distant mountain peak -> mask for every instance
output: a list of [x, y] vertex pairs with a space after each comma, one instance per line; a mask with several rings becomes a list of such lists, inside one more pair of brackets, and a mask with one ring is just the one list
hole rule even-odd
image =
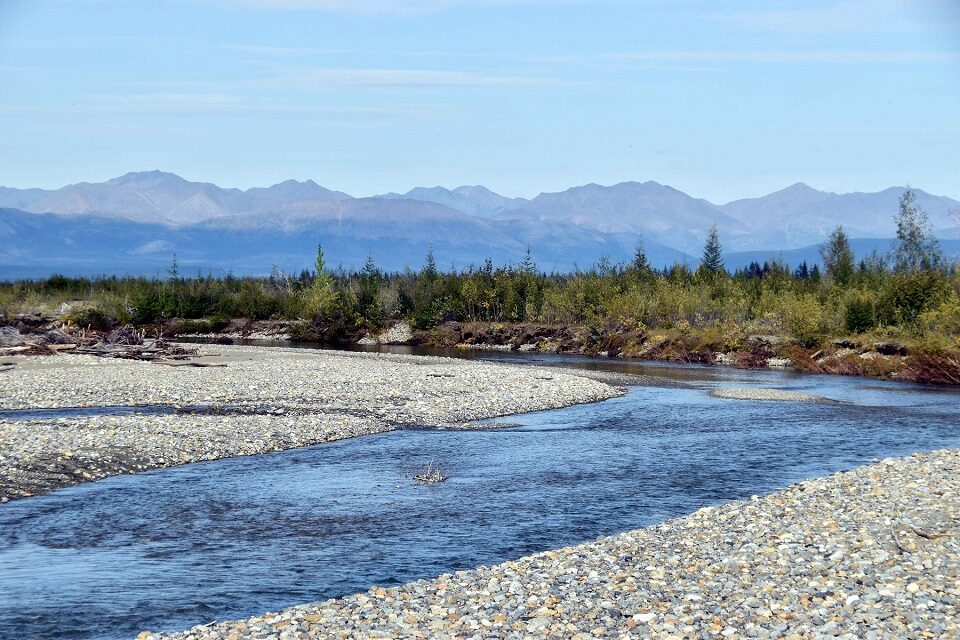
[[413, 200], [442, 204], [451, 208], [474, 216], [489, 217], [523, 204], [526, 200], [519, 198], [511, 198], [503, 196], [482, 185], [464, 185], [451, 189], [439, 185], [432, 187], [416, 187], [404, 193], [389, 192], [375, 197], [377, 198], [395, 200]]
[[151, 171], [130, 172], [118, 177], [108, 180], [106, 184], [121, 185], [141, 184], [145, 183], [154, 184], [169, 182], [187, 183], [185, 179], [176, 174], [159, 170], [149, 170]]
[[273, 187], [286, 186], [302, 186], [317, 187], [321, 186], [311, 179], [301, 181], [294, 179], [288, 179], [278, 183], [272, 185]]
[[797, 182], [781, 190], [776, 193], [789, 194], [797, 194], [820, 193], [824, 193], [803, 182]]

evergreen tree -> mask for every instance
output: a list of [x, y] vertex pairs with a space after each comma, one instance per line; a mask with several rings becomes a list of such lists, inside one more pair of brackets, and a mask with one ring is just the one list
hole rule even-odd
[[358, 306], [362, 315], [371, 325], [378, 326], [382, 321], [380, 309], [377, 303], [377, 297], [380, 286], [381, 274], [377, 268], [372, 255], [368, 255], [365, 265], [360, 274], [359, 293], [357, 297]]
[[642, 238], [638, 243], [635, 252], [632, 267], [640, 275], [645, 275], [651, 273], [652, 269], [648, 260]]
[[174, 251], [172, 258], [172, 263], [168, 270], [168, 273], [171, 280], [176, 281], [180, 278], [180, 272], [176, 254]]
[[814, 265], [810, 271], [810, 281], [816, 284], [820, 282], [821, 278], [820, 268], [818, 264], [814, 264]]
[[711, 228], [709, 235], [704, 247], [703, 256], [700, 265], [700, 269], [710, 274], [716, 274], [724, 270], [724, 264], [722, 258], [722, 251], [717, 226], [715, 223]]
[[329, 316], [336, 302], [336, 292], [334, 288], [335, 282], [333, 277], [326, 266], [322, 245], [318, 244], [315, 262], [315, 271], [313, 275], [313, 282], [309, 292], [306, 308], [307, 316], [314, 318]]
[[377, 268], [372, 254], [368, 254], [367, 259], [361, 272], [361, 275], [370, 279], [373, 279], [379, 276], [379, 271]]
[[317, 254], [315, 260], [315, 265], [314, 284], [317, 289], [328, 289], [332, 284], [332, 277], [326, 267], [324, 252], [320, 243], [317, 247]]
[[536, 272], [536, 265], [533, 260], [530, 246], [528, 244], [524, 259], [523, 259], [520, 266], [520, 272], [527, 275], [534, 275]]
[[899, 211], [896, 217], [898, 242], [894, 252], [895, 270], [903, 272], [926, 271], [938, 268], [942, 261], [939, 243], [932, 233], [927, 213], [917, 205], [915, 192], [908, 186], [901, 197], [899, 204]]
[[425, 263], [419, 275], [423, 278], [431, 282], [437, 279], [439, 273], [437, 269], [434, 253], [431, 246], [429, 249], [425, 259]]
[[797, 268], [794, 272], [794, 279], [805, 281], [810, 279], [810, 274], [808, 266], [806, 261], [803, 261]]
[[854, 273], [854, 258], [847, 235], [842, 226], [838, 225], [831, 234], [827, 242], [821, 249], [821, 254], [827, 274], [837, 285], [842, 286], [849, 284]]

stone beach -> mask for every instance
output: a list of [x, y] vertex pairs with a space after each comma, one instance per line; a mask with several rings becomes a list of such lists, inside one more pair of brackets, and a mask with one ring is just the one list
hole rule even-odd
[[[4, 372], [0, 394], [0, 502], [108, 476], [225, 457], [259, 454], [387, 431], [403, 426], [462, 427], [471, 421], [607, 399], [623, 393], [616, 387], [560, 370], [502, 365], [443, 358], [272, 348], [210, 345], [201, 347], [201, 357], [187, 363], [202, 366], [163, 366], [153, 363], [72, 355], [16, 358], [13, 370]], [[32, 411], [29, 415], [12, 416], [14, 411]]]
[[824, 478], [800, 482], [780, 492], [706, 508], [662, 524], [508, 562], [390, 588], [371, 587], [366, 593], [300, 606], [239, 621], [213, 623], [174, 633], [140, 633], [140, 640], [359, 638], [782, 638], [788, 640], [831, 638], [960, 638], [960, 450], [945, 450], [884, 461]]

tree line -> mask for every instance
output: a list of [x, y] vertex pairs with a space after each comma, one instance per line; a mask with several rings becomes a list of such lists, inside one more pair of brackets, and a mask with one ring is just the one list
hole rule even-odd
[[494, 266], [490, 261], [458, 271], [439, 269], [431, 250], [420, 268], [388, 273], [378, 268], [372, 255], [360, 271], [329, 269], [321, 246], [312, 269], [286, 275], [275, 268], [269, 277], [184, 277], [174, 261], [167, 278], [117, 277], [91, 279], [56, 276], [43, 280], [0, 283], [0, 309], [9, 312], [74, 300], [91, 302], [74, 313], [76, 322], [92, 324], [132, 323], [146, 325], [183, 317], [214, 326], [232, 318], [299, 320], [335, 328], [332, 335], [378, 330], [397, 320], [424, 330], [446, 321], [590, 326], [610, 332], [620, 327], [671, 330], [735, 329], [790, 336], [805, 344], [814, 344], [826, 336], [870, 332], [916, 336], [938, 340], [955, 349], [960, 331], [960, 270], [944, 259], [926, 217], [909, 187], [899, 202], [896, 248], [888, 255], [872, 254], [856, 262], [845, 229], [837, 227], [822, 248], [821, 265], [793, 267], [775, 260], [730, 272], [724, 265], [721, 238], [715, 225], [710, 231], [697, 267], [679, 263], [664, 269], [652, 268], [641, 244], [631, 262], [616, 264], [603, 257], [587, 269], [547, 274], [538, 269], [530, 249], [519, 264]]

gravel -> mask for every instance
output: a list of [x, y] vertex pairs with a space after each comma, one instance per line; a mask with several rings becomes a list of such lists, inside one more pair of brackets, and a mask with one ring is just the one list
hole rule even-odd
[[373, 587], [365, 593], [301, 606], [240, 621], [213, 623], [177, 633], [140, 633], [140, 640], [356, 638], [782, 638], [788, 640], [832, 638], [959, 638], [960, 593], [960, 449], [895, 459], [794, 485], [781, 492], [707, 508], [663, 524], [508, 562], [390, 588]]
[[710, 395], [720, 398], [731, 399], [761, 401], [807, 402], [819, 402], [834, 403], [838, 401], [829, 398], [793, 391], [765, 388], [721, 388], [711, 391]]
[[[473, 362], [443, 358], [255, 347], [203, 346], [198, 364], [219, 366], [162, 366], [151, 363], [76, 355], [19, 359], [16, 369], [5, 373], [0, 393], [0, 502], [108, 476], [202, 460], [264, 453], [388, 431], [401, 426], [462, 427], [470, 421], [606, 399], [623, 393], [619, 388], [557, 370]], [[77, 408], [100, 408], [84, 416], [82, 410], [20, 419], [2, 410]], [[127, 415], [104, 415], [113, 407], [126, 408]], [[142, 407], [144, 415], [132, 415], [129, 407]], [[166, 415], [149, 408], [168, 407]]]

